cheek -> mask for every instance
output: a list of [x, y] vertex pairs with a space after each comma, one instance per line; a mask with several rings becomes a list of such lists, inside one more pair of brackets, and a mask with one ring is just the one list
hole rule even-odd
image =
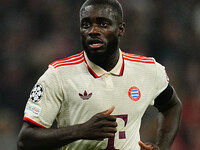
[[84, 33], [81, 29], [80, 32], [81, 38], [84, 34]]
[[118, 38], [118, 34], [116, 30], [108, 32], [107, 33], [106, 37], [109, 41], [110, 40]]
[[111, 27], [110, 29], [106, 31], [107, 37], [112, 37], [110, 38], [115, 37], [117, 37], [119, 33], [118, 33], [119, 31], [118, 32], [118, 28], [114, 27]]
[[86, 39], [86, 33], [84, 31], [80, 31], [80, 35], [82, 40]]

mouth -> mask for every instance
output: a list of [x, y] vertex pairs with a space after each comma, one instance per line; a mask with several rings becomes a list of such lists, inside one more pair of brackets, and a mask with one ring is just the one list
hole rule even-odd
[[88, 44], [90, 48], [94, 49], [98, 49], [102, 47], [103, 45], [103, 44], [102, 40], [98, 39], [90, 39], [89, 41], [88, 39]]

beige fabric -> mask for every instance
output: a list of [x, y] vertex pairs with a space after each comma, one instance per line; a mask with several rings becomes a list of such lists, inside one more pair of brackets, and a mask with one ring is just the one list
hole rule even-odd
[[[111, 72], [107, 72], [90, 61], [89, 61], [84, 52], [68, 58], [52, 63], [44, 74], [38, 81], [36, 85], [42, 85], [43, 90], [43, 94], [39, 102], [34, 102], [29, 98], [27, 105], [29, 106], [25, 110], [25, 119], [31, 122], [49, 129], [56, 117], [58, 123], [58, 127], [63, 127], [76, 124], [83, 123], [90, 119], [95, 114], [106, 110], [114, 105], [115, 109], [112, 115], [116, 115], [118, 124], [118, 131], [115, 136], [114, 143], [115, 149], [126, 150], [139, 150], [138, 142], [140, 139], [139, 130], [142, 117], [147, 107], [153, 104], [156, 97], [167, 87], [168, 83], [164, 67], [162, 66], [153, 59], [135, 55], [124, 53], [120, 51], [120, 56], [119, 61], [116, 66]], [[108, 144], [108, 138], [103, 141], [80, 140], [63, 147], [64, 150], [96, 150], [105, 149]], [[135, 98], [131, 97], [131, 93], [135, 94], [134, 91], [136, 92]], [[31, 107], [41, 111], [36, 113]], [[91, 73], [95, 73], [99, 77], [94, 77]], [[124, 74], [120, 74], [121, 71]]]

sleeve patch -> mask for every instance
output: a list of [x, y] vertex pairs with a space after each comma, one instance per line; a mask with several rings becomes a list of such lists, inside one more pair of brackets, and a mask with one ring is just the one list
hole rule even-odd
[[43, 93], [43, 89], [42, 85], [38, 84], [36, 84], [32, 90], [30, 94], [30, 100], [33, 102], [38, 102], [42, 99]]
[[30, 104], [29, 101], [26, 105], [25, 111], [27, 111], [25, 112], [31, 116], [38, 116], [40, 114], [41, 110], [42, 109], [38, 106], [34, 104]]

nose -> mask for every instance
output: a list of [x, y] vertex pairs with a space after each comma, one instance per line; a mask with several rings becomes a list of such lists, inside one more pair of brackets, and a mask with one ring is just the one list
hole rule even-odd
[[100, 33], [97, 25], [96, 24], [92, 25], [92, 26], [89, 32], [89, 36], [96, 36], [100, 35]]

